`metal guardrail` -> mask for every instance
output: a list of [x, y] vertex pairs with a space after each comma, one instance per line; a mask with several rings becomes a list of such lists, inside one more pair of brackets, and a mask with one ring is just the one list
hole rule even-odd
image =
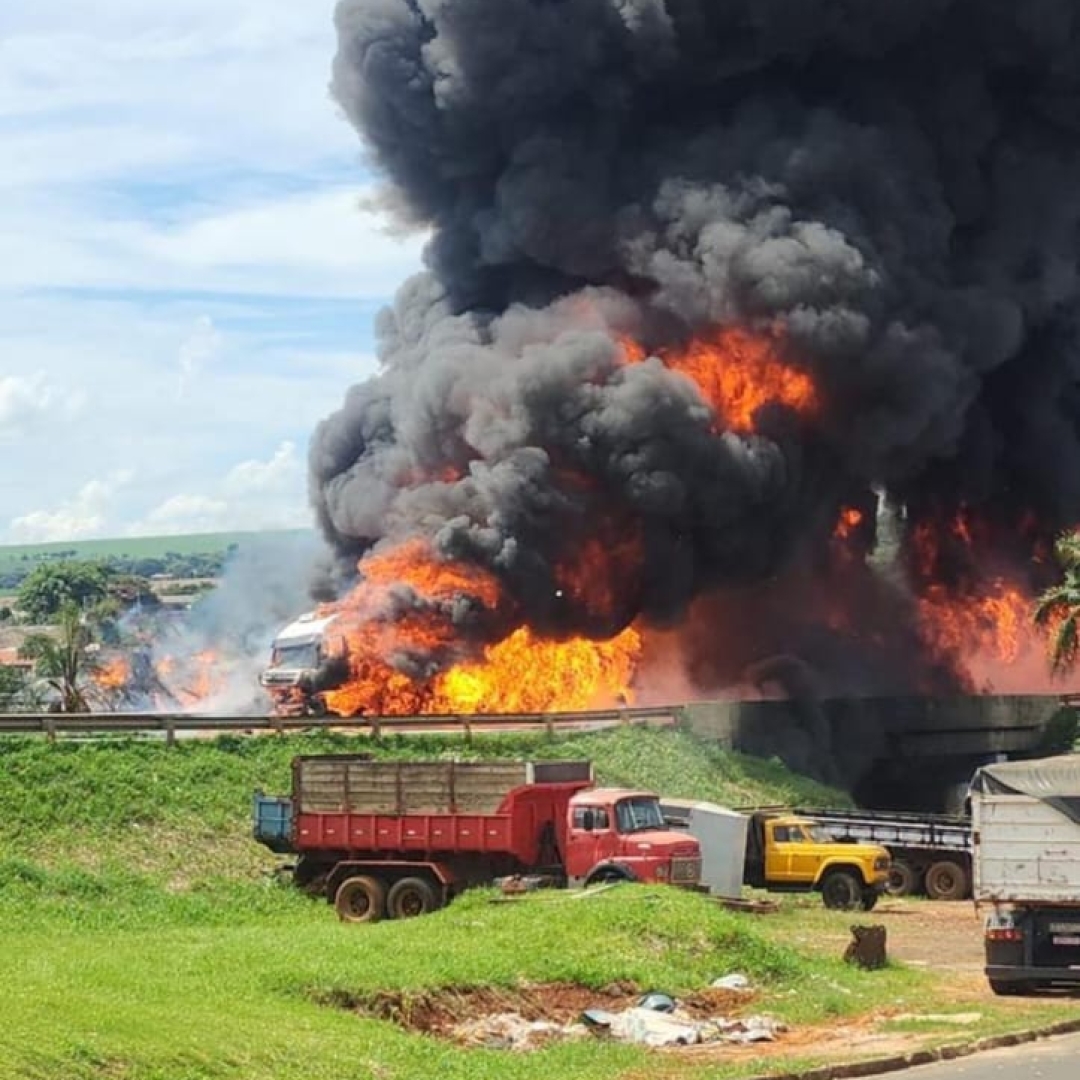
[[677, 706], [559, 713], [498, 714], [338, 717], [223, 716], [198, 714], [115, 713], [66, 714], [62, 713], [21, 714], [0, 714], [0, 734], [39, 734], [53, 740], [59, 736], [84, 737], [116, 732], [136, 736], [163, 734], [170, 744], [180, 734], [197, 735], [324, 730], [350, 731], [376, 738], [384, 734], [455, 734], [470, 738], [473, 733], [545, 730], [549, 732], [597, 730], [624, 725], [672, 726], [680, 722], [682, 710]]

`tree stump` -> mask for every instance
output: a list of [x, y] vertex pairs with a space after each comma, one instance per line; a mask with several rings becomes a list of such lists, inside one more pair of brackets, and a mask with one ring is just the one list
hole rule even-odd
[[885, 966], [887, 958], [886, 949], [886, 928], [882, 925], [851, 925], [852, 940], [846, 948], [843, 959], [848, 962], [867, 970], [879, 969]]

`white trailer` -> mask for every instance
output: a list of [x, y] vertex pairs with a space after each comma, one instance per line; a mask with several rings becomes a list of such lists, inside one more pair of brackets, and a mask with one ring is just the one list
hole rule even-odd
[[973, 851], [973, 894], [976, 906], [985, 916], [986, 973], [993, 991], [1002, 994], [1024, 993], [1047, 986], [1066, 984], [1080, 985], [1080, 754], [988, 765], [976, 771], [971, 787]]

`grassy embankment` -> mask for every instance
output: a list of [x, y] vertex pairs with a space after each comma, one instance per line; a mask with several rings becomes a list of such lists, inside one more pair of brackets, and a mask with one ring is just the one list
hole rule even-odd
[[[588, 1040], [526, 1054], [461, 1048], [340, 1007], [387, 990], [414, 996], [437, 988], [568, 982], [599, 989], [617, 980], [686, 994], [735, 969], [749, 974], [762, 991], [754, 1006], [803, 1024], [883, 1006], [911, 1009], [946, 1000], [926, 973], [891, 966], [881, 973], [862, 973], [801, 939], [803, 926], [846, 925], [850, 918], [796, 903], [768, 919], [731, 913], [698, 896], [662, 888], [618, 887], [581, 903], [559, 896], [495, 905], [480, 891], [423, 920], [362, 927], [339, 924], [328, 906], [307, 899], [273, 879], [273, 857], [247, 838], [251, 789], [286, 791], [292, 754], [338, 750], [356, 743], [327, 736], [188, 742], [171, 748], [147, 742], [47, 743], [35, 740], [0, 741], [0, 973], [6, 993], [0, 1036], [0, 1077], [159, 1080], [484, 1077], [629, 1077], [655, 1073], [656, 1058], [642, 1049]], [[828, 801], [830, 795], [768, 763], [719, 753], [680, 734], [633, 729], [546, 742], [542, 737], [488, 738], [470, 745], [420, 738], [382, 743], [380, 753], [424, 757], [442, 753], [592, 757], [603, 781], [654, 786], [669, 793], [731, 802]], [[684, 1077], [742, 1075], [763, 1071], [753, 1060], [721, 1067], [665, 1056], [664, 1075]]]

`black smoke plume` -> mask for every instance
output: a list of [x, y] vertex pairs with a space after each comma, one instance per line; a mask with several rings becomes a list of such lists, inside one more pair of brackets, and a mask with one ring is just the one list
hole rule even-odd
[[[513, 601], [513, 616], [549, 633], [609, 634], [637, 616], [660, 625], [682, 617], [694, 598], [731, 588], [760, 625], [743, 627], [740, 648], [761, 631], [763, 655], [792, 649], [790, 604], [745, 599], [757, 582], [766, 593], [799, 566], [808, 582], [826, 574], [820, 559], [841, 506], [869, 507], [867, 549], [875, 549], [873, 506], [893, 506], [907, 524], [946, 519], [962, 507], [992, 519], [1011, 559], [1019, 521], [1034, 515], [1043, 536], [1080, 519], [1080, 8], [1070, 0], [400, 0], [340, 0], [331, 92], [361, 136], [400, 220], [430, 230], [426, 272], [406, 282], [378, 324], [382, 373], [349, 391], [340, 410], [320, 424], [311, 447], [311, 496], [322, 531], [348, 571], [371, 546], [423, 535], [443, 554], [494, 570]], [[775, 338], [788, 364], [811, 374], [822, 405], [810, 419], [776, 405], [760, 411], [752, 434], [723, 430], [694, 385], [656, 359], [622, 364], [623, 336], [657, 352], [732, 324]], [[619, 603], [603, 612], [560, 587], [560, 569], [600, 528], [639, 535], [644, 560], [608, 570]], [[855, 675], [833, 656], [844, 635], [816, 645], [839, 682], [910, 683], [915, 669], [883, 660]], [[882, 585], [848, 569], [823, 593], [878, 612]], [[794, 619], [812, 655], [814, 611]], [[881, 625], [904, 618], [902, 589]]]

